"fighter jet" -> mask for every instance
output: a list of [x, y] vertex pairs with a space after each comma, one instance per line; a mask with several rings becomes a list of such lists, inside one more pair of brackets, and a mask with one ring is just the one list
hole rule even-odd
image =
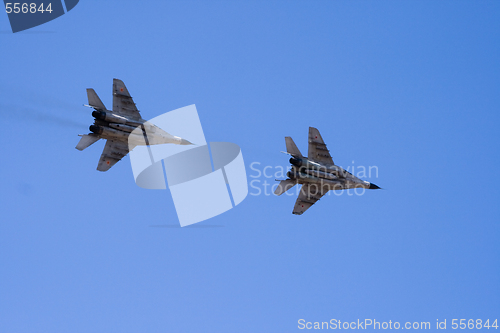
[[302, 184], [302, 186], [292, 213], [298, 215], [302, 214], [313, 205], [330, 190], [339, 190], [355, 188], [376, 189], [381, 189], [377, 185], [361, 180], [339, 166], [335, 165], [329, 152], [317, 128], [309, 127], [309, 138], [308, 157], [303, 156], [295, 144], [291, 137], [285, 137], [287, 153], [292, 156], [289, 160], [291, 164], [291, 169], [287, 174], [287, 179], [281, 180], [274, 194], [279, 196], [298, 184]]
[[[107, 110], [101, 100], [93, 89], [87, 89], [88, 101], [88, 106], [94, 109], [91, 115], [95, 118], [93, 124], [88, 128], [92, 133], [81, 135], [80, 141], [75, 148], [81, 151], [101, 139], [107, 140], [103, 151], [97, 166], [97, 170], [102, 171], [106, 171], [128, 154], [129, 150], [139, 145], [148, 145], [165, 144], [170, 143], [180, 145], [188, 145], [193, 144], [186, 140], [168, 133], [143, 119], [132, 98], [123, 82], [118, 79], [113, 79], [113, 110]], [[141, 131], [133, 131], [139, 127]]]

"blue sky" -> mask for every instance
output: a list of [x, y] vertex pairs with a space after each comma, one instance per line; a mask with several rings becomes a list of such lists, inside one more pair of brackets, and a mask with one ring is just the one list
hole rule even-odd
[[[298, 320], [315, 321], [371, 319], [396, 322], [432, 322], [457, 319], [498, 319], [500, 307], [499, 187], [495, 175], [499, 164], [500, 48], [500, 3], [493, 1], [218, 1], [81, 1], [72, 11], [55, 20], [22, 33], [11, 34], [6, 13], [0, 18], [0, 40], [2, 52], [0, 87], [2, 162], [0, 245], [0, 332], [298, 332]], [[378, 177], [364, 178], [385, 188], [360, 195], [327, 196], [302, 216], [291, 215], [295, 197], [250, 195], [236, 208], [193, 227], [180, 228], [169, 191], [144, 190], [135, 185], [128, 156], [104, 174], [95, 170], [103, 146], [100, 142], [80, 153], [74, 147], [92, 121], [84, 89], [93, 87], [110, 109], [112, 78], [123, 80], [146, 119], [195, 103], [208, 141], [236, 142], [242, 150], [250, 182], [257, 173], [249, 167], [254, 162], [277, 169], [288, 165], [283, 136], [292, 136], [302, 152], [306, 152], [308, 126], [318, 127], [338, 166], [378, 166]], [[274, 177], [256, 179], [274, 184]]]

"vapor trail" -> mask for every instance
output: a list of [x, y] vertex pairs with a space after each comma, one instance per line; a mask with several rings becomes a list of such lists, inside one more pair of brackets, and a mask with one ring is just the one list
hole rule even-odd
[[15, 118], [19, 120], [19, 115], [25, 115], [22, 117], [23, 121], [31, 121], [40, 123], [44, 123], [62, 126], [65, 127], [72, 127], [81, 129], [85, 129], [87, 124], [66, 118], [59, 115], [61, 114], [52, 114], [44, 112], [42, 110], [32, 107], [13, 105], [9, 105], [1, 103], [0, 108], [2, 116], [3, 117]]

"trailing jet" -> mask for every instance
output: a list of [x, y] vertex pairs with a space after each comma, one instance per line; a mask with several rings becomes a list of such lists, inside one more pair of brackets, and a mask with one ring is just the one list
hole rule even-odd
[[[94, 108], [92, 115], [95, 119], [93, 124], [89, 128], [92, 133], [82, 135], [78, 135], [82, 137], [75, 148], [81, 151], [88, 147], [102, 138], [107, 140], [96, 170], [103, 171], [107, 171], [123, 157], [128, 154], [129, 150], [139, 145], [148, 145], [165, 144], [170, 143], [180, 145], [188, 145], [193, 144], [186, 140], [168, 133], [143, 119], [127, 89], [123, 82], [118, 79], [113, 79], [113, 110], [107, 110], [101, 100], [93, 89], [87, 89], [89, 105], [87, 106]], [[140, 136], [134, 129], [141, 127]]]
[[302, 214], [330, 190], [339, 190], [355, 188], [376, 189], [381, 189], [377, 185], [361, 180], [339, 166], [335, 165], [325, 144], [317, 128], [309, 127], [309, 138], [308, 157], [303, 156], [295, 144], [291, 137], [285, 137], [287, 151], [286, 153], [292, 156], [289, 160], [291, 164], [291, 169], [287, 174], [288, 178], [280, 182], [274, 193], [279, 196], [298, 184], [303, 184], [297, 199], [292, 213], [298, 215]]

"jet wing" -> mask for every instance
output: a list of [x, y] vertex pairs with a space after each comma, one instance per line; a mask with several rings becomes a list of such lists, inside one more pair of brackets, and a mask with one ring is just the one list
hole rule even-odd
[[297, 199], [292, 213], [297, 215], [301, 215], [308, 209], [318, 201], [323, 196], [328, 192], [328, 188], [322, 188], [315, 184], [304, 184], [301, 189], [299, 195]]
[[309, 127], [309, 134], [308, 159], [327, 165], [334, 165], [332, 158], [317, 128]]
[[141, 119], [140, 113], [126, 87], [122, 81], [118, 79], [113, 79], [113, 112], [133, 119], [137, 120]]
[[129, 147], [127, 142], [120, 141], [116, 140], [115, 141], [108, 139], [105, 146], [100, 158], [97, 168], [97, 170], [101, 171], [105, 171], [109, 170], [112, 166], [122, 159], [126, 155], [127, 155], [129, 151]]

